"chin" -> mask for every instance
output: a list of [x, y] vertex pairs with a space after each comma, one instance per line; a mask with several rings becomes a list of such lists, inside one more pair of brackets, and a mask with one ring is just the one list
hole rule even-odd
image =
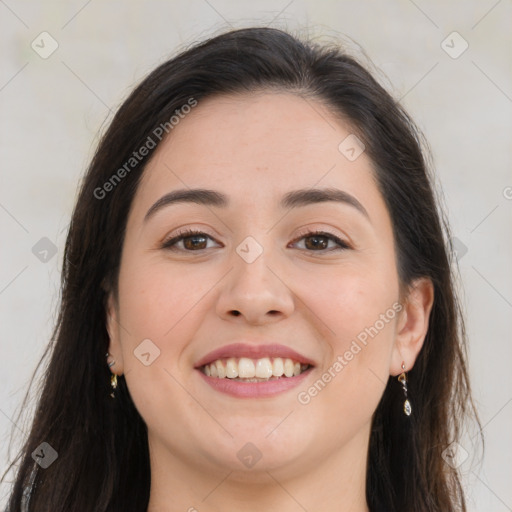
[[[225, 436], [221, 439], [211, 440], [206, 448], [208, 453], [207, 458], [218, 468], [236, 473], [238, 478], [242, 480], [253, 479], [256, 473], [261, 473], [264, 481], [268, 482], [268, 476], [266, 472], [285, 468], [291, 465], [300, 464], [300, 460], [304, 455], [305, 446], [310, 443], [302, 436], [292, 435], [300, 432], [289, 432], [284, 429], [278, 436], [276, 426], [279, 422], [274, 421], [271, 428], [255, 428], [253, 424], [245, 429], [240, 428], [240, 422], [238, 422], [239, 427], [233, 438]], [[297, 447], [303, 447], [300, 451]]]

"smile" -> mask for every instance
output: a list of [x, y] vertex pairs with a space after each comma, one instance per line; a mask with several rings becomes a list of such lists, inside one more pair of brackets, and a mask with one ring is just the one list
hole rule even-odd
[[201, 367], [201, 371], [207, 376], [222, 379], [231, 379], [240, 382], [264, 382], [279, 379], [283, 377], [288, 378], [300, 375], [311, 366], [289, 358], [274, 357], [276, 358], [265, 357], [257, 359], [253, 359], [245, 357], [236, 358], [235, 357], [218, 359]]
[[252, 339], [250, 343], [232, 343], [216, 349], [200, 358], [194, 366], [197, 375], [214, 391], [237, 398], [262, 398], [271, 397], [289, 390], [300, 385], [313, 371], [315, 364], [313, 360], [285, 345], [274, 343], [265, 343], [255, 344], [259, 340]]

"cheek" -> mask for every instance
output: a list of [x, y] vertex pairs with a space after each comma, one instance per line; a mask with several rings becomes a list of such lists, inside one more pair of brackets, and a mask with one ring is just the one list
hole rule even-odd
[[381, 271], [377, 268], [363, 267], [358, 264], [350, 264], [319, 270], [315, 272], [311, 271], [289, 276], [290, 282], [301, 283], [292, 290], [314, 315], [316, 324], [321, 331], [322, 336], [337, 353], [348, 349], [352, 341], [358, 338], [363, 344], [366, 338], [376, 337], [375, 326], [381, 339], [393, 337], [392, 329], [395, 321], [398, 296], [398, 282], [393, 273]]
[[311, 405], [311, 414], [322, 418], [322, 411], [328, 410], [334, 413], [331, 421], [340, 422], [341, 432], [350, 424], [355, 425], [367, 421], [377, 406], [389, 378], [389, 369], [396, 330], [399, 306], [398, 299], [398, 282], [391, 271], [385, 272], [377, 266], [373, 268], [347, 265], [323, 276], [319, 273], [302, 281], [300, 297], [307, 297], [307, 305], [315, 314], [315, 322], [328, 349], [312, 388], [300, 390], [304, 393], [298, 399], [299, 403]]
[[[389, 371], [393, 345], [396, 331], [397, 314], [394, 294], [385, 289], [373, 286], [365, 280], [357, 277], [342, 279], [337, 283], [331, 282], [325, 288], [329, 290], [330, 300], [322, 298], [323, 294], [319, 290], [315, 309], [322, 317], [321, 323], [330, 326], [324, 340], [329, 346], [329, 354], [317, 370], [315, 379], [308, 388], [299, 390], [297, 401], [303, 406], [304, 420], [316, 422], [318, 429], [325, 429], [325, 422], [329, 422], [333, 444], [345, 442], [370, 420], [381, 398], [389, 379]], [[343, 291], [336, 284], [344, 286]]]
[[150, 411], [156, 395], [163, 395], [173, 402], [176, 392], [180, 392], [178, 382], [183, 382], [190, 370], [191, 358], [188, 352], [190, 344], [212, 306], [208, 292], [213, 289], [221, 276], [204, 266], [197, 265], [193, 268], [172, 264], [167, 261], [143, 261], [141, 257], [125, 262], [120, 275], [121, 317], [121, 337], [124, 369], [127, 383], [135, 403], [140, 411]]
[[189, 343], [193, 339], [208, 306], [207, 293], [218, 280], [211, 272], [200, 270], [195, 271], [164, 261], [147, 261], [144, 265], [135, 259], [125, 262], [120, 274], [121, 318], [121, 342], [123, 354], [124, 373], [130, 394], [139, 413], [152, 428], [177, 435], [181, 432], [178, 427], [169, 426], [167, 416], [161, 412], [166, 409], [192, 411], [199, 415], [198, 406], [178, 383], [184, 382], [183, 366], [190, 361], [182, 357]]
[[175, 335], [176, 330], [187, 316], [196, 314], [197, 308], [206, 292], [214, 286], [215, 282], [214, 275], [197, 267], [192, 269], [177, 265], [173, 265], [165, 262], [149, 263], [143, 266], [127, 264], [120, 276], [120, 288], [123, 300], [121, 314], [133, 341], [141, 340], [146, 338], [154, 339], [155, 343], [161, 343], [172, 338], [174, 346], [181, 338]]

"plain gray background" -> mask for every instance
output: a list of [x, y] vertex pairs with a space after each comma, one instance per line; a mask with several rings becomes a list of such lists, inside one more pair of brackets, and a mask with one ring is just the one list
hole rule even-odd
[[[405, 106], [425, 134], [432, 148], [439, 185], [442, 189], [457, 248], [469, 340], [471, 378], [486, 440], [484, 463], [479, 466], [469, 432], [459, 454], [471, 511], [512, 511], [511, 465], [512, 455], [512, 345], [510, 337], [512, 305], [512, 229], [512, 59], [511, 0], [449, 1], [394, 0], [381, 2], [361, 1], [276, 0], [272, 1], [190, 0], [133, 2], [0, 0], [0, 32], [2, 63], [0, 70], [0, 149], [1, 175], [0, 198], [1, 259], [0, 271], [1, 344], [0, 371], [0, 470], [5, 470], [11, 429], [21, 438], [28, 428], [30, 408], [26, 410], [25, 420], [14, 422], [30, 378], [50, 336], [57, 315], [63, 247], [78, 184], [103, 129], [120, 103], [145, 74], [187, 44], [227, 29], [263, 24], [317, 36], [320, 41], [341, 38], [357, 53], [358, 43], [382, 74], [378, 78]], [[8, 491], [9, 484], [0, 488], [0, 504]], [[59, 45], [50, 56], [52, 45]]]

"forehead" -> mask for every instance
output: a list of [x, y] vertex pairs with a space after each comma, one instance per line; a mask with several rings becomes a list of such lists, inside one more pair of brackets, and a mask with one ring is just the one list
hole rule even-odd
[[176, 188], [199, 187], [222, 190], [233, 198], [232, 204], [242, 206], [250, 201], [267, 202], [280, 199], [288, 190], [311, 187], [334, 187], [361, 196], [361, 201], [378, 201], [378, 193], [373, 180], [372, 161], [363, 152], [355, 161], [350, 161], [339, 149], [340, 143], [353, 133], [351, 127], [320, 101], [290, 93], [262, 92], [213, 97], [203, 100], [178, 122], [170, 134], [160, 145], [145, 170], [137, 194], [139, 201], [145, 204]]

